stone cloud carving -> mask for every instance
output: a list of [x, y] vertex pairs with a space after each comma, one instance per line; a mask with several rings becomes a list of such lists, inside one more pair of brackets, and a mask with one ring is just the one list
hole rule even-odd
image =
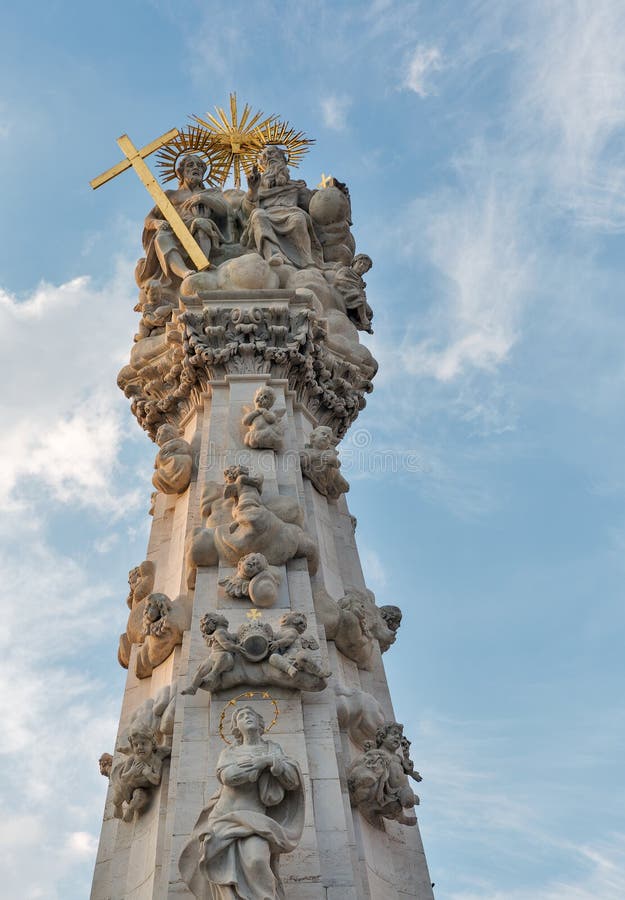
[[220, 614], [212, 612], [202, 618], [200, 627], [209, 651], [208, 658], [199, 666], [191, 684], [181, 693], [194, 695], [199, 688], [211, 692], [241, 685], [272, 685], [310, 691], [324, 690], [330, 673], [322, 661], [317, 640], [306, 634], [307, 618], [302, 612], [289, 612], [282, 616], [276, 631], [269, 623], [255, 619], [241, 625], [235, 634], [230, 632], [228, 620]]
[[[324, 625], [327, 639], [333, 641], [342, 654], [352, 660], [362, 669], [370, 669], [376, 644], [383, 653], [395, 640], [401, 617], [401, 612], [398, 607], [378, 607], [375, 603], [371, 592], [349, 589], [345, 595], [336, 602], [323, 587], [319, 586], [314, 589], [315, 609], [320, 622]], [[394, 627], [389, 627], [389, 620]]]
[[188, 586], [193, 587], [195, 583], [195, 571], [198, 566], [214, 566], [219, 563], [235, 567], [241, 559], [251, 553], [262, 553], [270, 566], [279, 566], [296, 557], [307, 558], [310, 573], [315, 573], [318, 563], [318, 552], [316, 544], [301, 526], [301, 514], [297, 505], [287, 498], [277, 498], [279, 502], [273, 505], [263, 502], [261, 495], [263, 477], [251, 475], [245, 466], [233, 467], [225, 472], [226, 483], [222, 500], [233, 500], [230, 508], [231, 522], [197, 529], [193, 533], [187, 555]]
[[194, 455], [190, 444], [185, 440], [181, 438], [176, 428], [165, 423], [157, 430], [156, 441], [160, 448], [156, 456], [154, 466], [155, 470], [152, 480], [154, 487], [165, 494], [179, 494], [184, 492], [189, 485], [193, 468]]
[[270, 386], [261, 386], [256, 392], [254, 398], [254, 407], [243, 415], [242, 425], [247, 429], [244, 438], [244, 442], [248, 447], [256, 449], [272, 449], [279, 452], [283, 447], [284, 437], [284, 423], [283, 418], [286, 410], [272, 410], [276, 399], [275, 393]]
[[228, 898], [244, 900], [268, 900], [285, 896], [279, 873], [279, 855], [293, 851], [302, 836], [305, 809], [303, 779], [297, 762], [286, 755], [280, 745], [263, 737], [264, 723], [262, 716], [251, 706], [241, 706], [233, 712], [231, 728], [236, 743], [222, 751], [217, 762], [217, 777], [221, 785], [198, 817], [191, 839], [181, 854], [179, 867], [183, 880], [196, 898]]
[[337, 453], [334, 447], [334, 438], [332, 429], [327, 426], [319, 426], [311, 431], [304, 450], [300, 452], [300, 462], [303, 475], [308, 478], [319, 493], [331, 499], [336, 500], [344, 493], [349, 492], [349, 484], [339, 472], [341, 464]]
[[120, 753], [127, 755], [127, 759], [114, 762], [110, 774], [110, 778], [115, 817], [130, 822], [144, 811], [150, 801], [152, 790], [161, 783], [163, 761], [172, 753], [168, 747], [158, 747], [154, 733], [148, 726], [138, 723], [128, 732], [129, 747], [118, 748]]
[[342, 729], [346, 730], [353, 742], [363, 748], [366, 742], [375, 740], [377, 729], [384, 723], [384, 715], [381, 705], [374, 696], [358, 688], [335, 684], [334, 688], [336, 696], [337, 714], [339, 724]]
[[413, 813], [407, 813], [420, 801], [409, 786], [408, 773], [416, 780], [421, 780], [408, 756], [403, 736], [403, 726], [395, 722], [386, 722], [377, 729], [374, 746], [368, 746], [363, 754], [355, 759], [348, 768], [347, 777], [351, 802], [371, 824], [382, 829], [382, 818], [391, 819], [405, 825], [415, 826], [417, 820]]

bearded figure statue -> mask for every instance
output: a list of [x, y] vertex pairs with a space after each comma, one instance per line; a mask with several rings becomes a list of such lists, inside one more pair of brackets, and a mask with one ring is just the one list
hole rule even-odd
[[291, 180], [285, 152], [277, 146], [269, 145], [262, 150], [258, 158], [258, 167], [254, 167], [248, 178], [248, 191], [242, 202], [242, 210], [249, 217], [241, 239], [241, 245], [257, 251], [272, 267], [288, 263], [298, 269], [323, 266], [323, 258], [321, 246], [315, 234], [308, 210], [312, 193], [303, 180]]

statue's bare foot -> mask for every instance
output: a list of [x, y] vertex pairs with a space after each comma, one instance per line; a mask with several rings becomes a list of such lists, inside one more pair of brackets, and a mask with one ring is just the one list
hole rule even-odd
[[192, 685], [181, 691], [182, 696], [183, 695], [195, 695], [197, 692], [198, 688]]
[[267, 261], [269, 265], [275, 267], [283, 265], [284, 261], [280, 253], [275, 252], [270, 255]]

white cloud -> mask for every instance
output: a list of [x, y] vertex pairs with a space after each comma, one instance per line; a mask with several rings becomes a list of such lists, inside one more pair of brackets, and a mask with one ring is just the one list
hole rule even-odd
[[370, 588], [377, 591], [384, 589], [387, 583], [387, 573], [383, 562], [380, 556], [375, 550], [365, 547], [360, 547], [360, 557], [366, 584]]
[[414, 49], [405, 66], [406, 70], [402, 82], [402, 86], [414, 92], [423, 98], [432, 92], [428, 84], [429, 76], [442, 68], [442, 57], [439, 49], [435, 46], [427, 46], [419, 44]]
[[533, 6], [515, 81], [517, 104], [512, 110], [516, 127], [539, 175], [544, 174], [555, 200], [587, 226], [610, 230], [625, 230], [625, 59], [622, 36], [625, 31], [625, 8], [619, 0], [581, 1], [573, 4], [564, 2]]
[[414, 374], [431, 376], [445, 383], [475, 369], [493, 373], [506, 359], [517, 338], [522, 306], [531, 275], [530, 261], [520, 246], [522, 237], [515, 194], [492, 181], [486, 184], [467, 185], [465, 193], [434, 197], [426, 205], [416, 204], [413, 209], [409, 231], [423, 236], [423, 250], [443, 277], [441, 293], [424, 325], [428, 336], [419, 342], [411, 333], [402, 350], [401, 359], [404, 369]]
[[131, 270], [129, 263], [119, 263], [112, 281], [98, 289], [84, 276], [57, 287], [43, 283], [24, 301], [0, 290], [0, 344], [7, 381], [0, 400], [3, 427], [0, 437], [0, 499], [5, 505], [15, 503], [16, 489], [19, 483], [28, 483], [30, 494], [47, 490], [58, 500], [115, 511], [137, 502], [136, 494], [118, 493], [115, 476], [123, 433], [123, 421], [129, 422], [127, 403], [116, 386], [116, 374], [127, 356], [134, 321]]
[[344, 130], [346, 126], [347, 113], [352, 102], [350, 98], [346, 96], [332, 95], [325, 97], [321, 100], [321, 107], [324, 125], [329, 128], [338, 131]]

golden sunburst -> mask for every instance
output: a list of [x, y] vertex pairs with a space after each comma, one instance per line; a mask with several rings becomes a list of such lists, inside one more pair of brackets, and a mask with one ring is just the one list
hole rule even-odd
[[212, 145], [212, 152], [223, 173], [222, 185], [232, 170], [235, 184], [238, 189], [241, 183], [241, 168], [246, 174], [250, 172], [258, 153], [262, 146], [259, 142], [258, 132], [270, 126], [277, 118], [272, 115], [267, 117], [261, 112], [252, 113], [251, 107], [246, 103], [239, 120], [238, 116], [236, 93], [230, 95], [230, 119], [222, 108], [216, 107], [217, 116], [207, 113], [205, 119], [195, 115], [193, 117]]
[[176, 168], [181, 157], [188, 154], [194, 154], [203, 159], [207, 166], [205, 181], [212, 186], [222, 185], [228, 173], [223, 171], [222, 163], [217, 157], [212, 140], [205, 130], [196, 126], [189, 126], [185, 129], [181, 129], [177, 137], [157, 152], [156, 158], [162, 181], [166, 183], [177, 178]]

